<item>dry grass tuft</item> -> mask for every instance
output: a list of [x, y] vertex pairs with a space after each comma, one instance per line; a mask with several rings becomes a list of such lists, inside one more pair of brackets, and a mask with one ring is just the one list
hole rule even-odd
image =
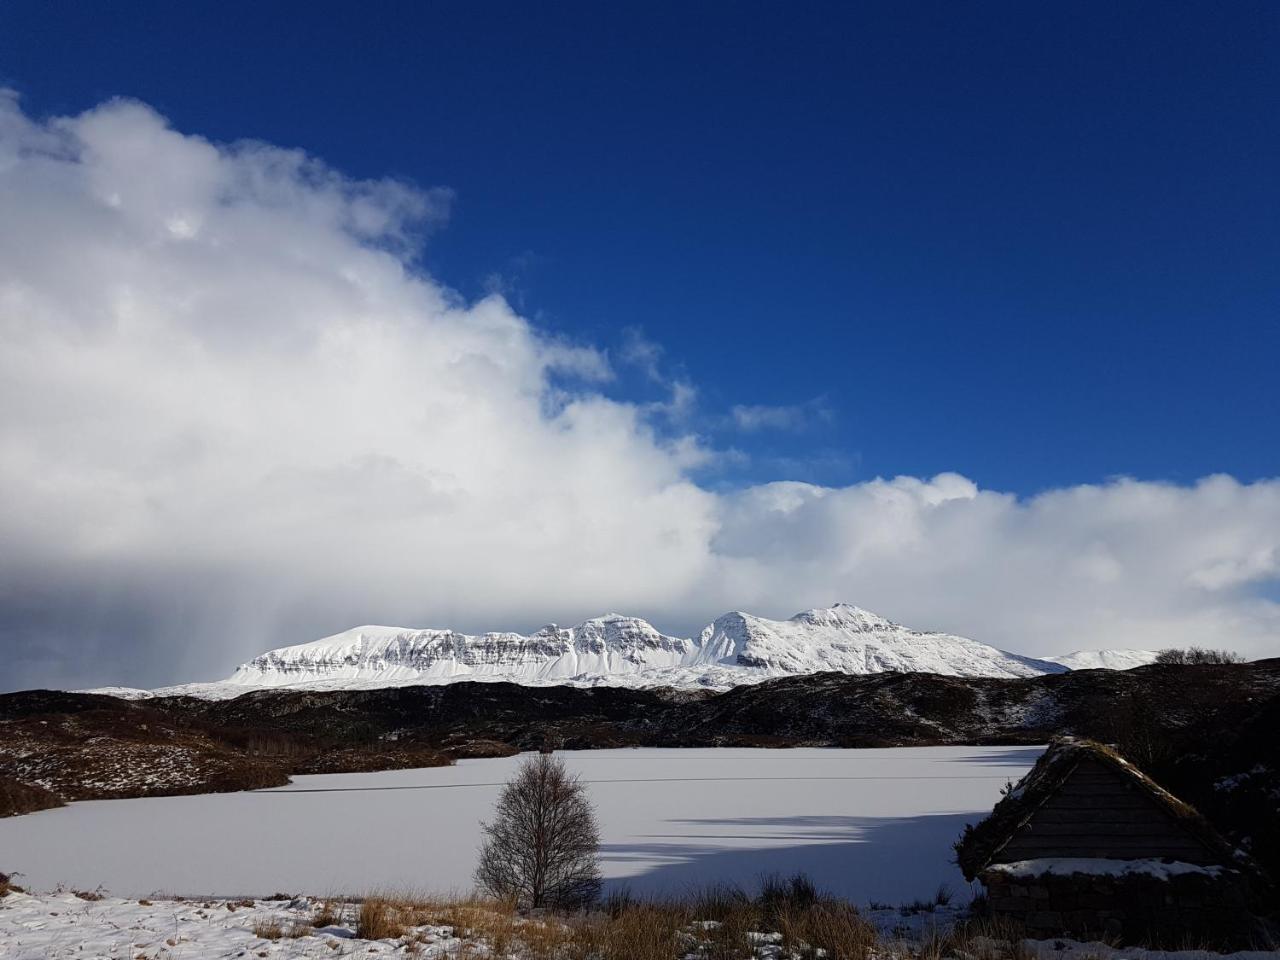
[[706, 928], [705, 955], [709, 960], [739, 960], [753, 955], [753, 945], [749, 934], [761, 930], [760, 913], [754, 902], [746, 901], [741, 904], [727, 906], [714, 926]]
[[316, 913], [311, 920], [312, 925], [317, 928], [333, 926], [341, 923], [344, 912], [343, 905], [334, 900], [326, 898], [321, 903]]
[[258, 921], [252, 928], [254, 935], [262, 939], [275, 941], [284, 938], [295, 939], [308, 936], [314, 931], [310, 923], [295, 920], [286, 927], [276, 918]]
[[397, 939], [404, 935], [407, 925], [401, 917], [402, 911], [395, 901], [381, 896], [369, 896], [361, 904], [357, 922], [356, 934], [359, 938], [370, 940]]
[[274, 919], [260, 921], [255, 923], [252, 929], [255, 936], [261, 939], [274, 941], [284, 937], [284, 931], [278, 920]]
[[637, 902], [628, 898], [627, 904], [606, 914], [583, 918], [571, 928], [568, 948], [563, 955], [576, 960], [671, 960], [688, 952], [682, 948], [691, 938], [684, 932], [690, 921], [685, 909], [675, 904]]
[[519, 924], [515, 904], [511, 902], [474, 897], [466, 897], [444, 900], [438, 900], [425, 907], [421, 922], [451, 926], [459, 938], [483, 940], [494, 954], [503, 955], [510, 952], [516, 940], [516, 929]]
[[777, 929], [782, 934], [784, 946], [795, 956], [802, 958], [822, 956], [834, 960], [866, 960], [876, 948], [878, 941], [877, 931], [852, 905], [844, 902], [825, 899], [818, 901], [807, 907], [786, 907], [779, 911]]
[[697, 920], [720, 922], [726, 918], [739, 912], [745, 907], [751, 905], [751, 899], [742, 888], [730, 883], [713, 883], [690, 891], [682, 900]]

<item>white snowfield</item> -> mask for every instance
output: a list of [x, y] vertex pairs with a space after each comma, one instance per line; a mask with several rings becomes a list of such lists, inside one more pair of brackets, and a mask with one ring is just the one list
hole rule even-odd
[[915, 671], [947, 675], [1014, 678], [1062, 672], [1080, 665], [1095, 666], [1147, 660], [1142, 651], [1102, 651], [1042, 659], [1019, 656], [961, 636], [911, 629], [849, 604], [839, 603], [829, 608], [807, 610], [781, 622], [735, 611], [717, 618], [695, 640], [665, 635], [643, 619], [610, 613], [565, 629], [551, 624], [530, 635], [511, 633], [463, 634], [452, 630], [362, 626], [317, 641], [271, 650], [242, 665], [226, 681], [180, 685], [152, 691], [110, 686], [92, 691], [127, 698], [182, 694], [212, 698], [231, 697], [253, 689], [358, 689], [471, 681], [511, 681], [529, 685], [570, 684], [724, 689], [778, 677], [828, 671], [856, 674]]
[[[647, 895], [678, 894], [690, 887], [718, 881], [752, 885], [760, 875], [806, 873], [822, 888], [860, 903], [878, 900], [895, 904], [931, 896], [941, 884], [951, 887], [957, 904], [968, 901], [968, 887], [953, 859], [952, 845], [967, 824], [986, 816], [1007, 783], [1022, 778], [1043, 748], [993, 746], [868, 749], [623, 749], [562, 752], [558, 754], [585, 781], [601, 827], [601, 867], [607, 883]], [[146, 897], [156, 894], [263, 896], [273, 893], [358, 894], [372, 890], [444, 892], [469, 889], [481, 838], [480, 826], [522, 758], [463, 760], [454, 766], [369, 773], [298, 776], [282, 788], [225, 794], [77, 802], [61, 808], [0, 820], [0, 869], [22, 873], [18, 882], [37, 890], [66, 887]]]

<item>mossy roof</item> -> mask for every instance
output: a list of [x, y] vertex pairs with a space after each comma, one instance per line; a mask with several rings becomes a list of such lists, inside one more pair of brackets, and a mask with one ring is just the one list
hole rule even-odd
[[1249, 857], [1226, 840], [1191, 806], [1170, 793], [1108, 746], [1089, 740], [1065, 737], [1055, 739], [1033, 767], [997, 804], [990, 815], [977, 824], [966, 826], [963, 836], [955, 844], [956, 859], [966, 878], [971, 880], [992, 863], [999, 852], [1062, 785], [1082, 761], [1093, 760], [1114, 771], [1171, 817], [1224, 865], [1256, 874], [1259, 870]]

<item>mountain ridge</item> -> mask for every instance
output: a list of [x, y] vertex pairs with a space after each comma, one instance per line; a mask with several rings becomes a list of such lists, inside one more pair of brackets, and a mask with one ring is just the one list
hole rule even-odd
[[722, 690], [780, 677], [832, 672], [857, 675], [914, 672], [967, 677], [1019, 678], [1066, 672], [1079, 660], [1081, 667], [1146, 662], [1147, 651], [1099, 651], [1092, 654], [1096, 662], [1079, 652], [1059, 658], [1034, 658], [1012, 653], [968, 638], [942, 632], [914, 630], [850, 603], [835, 603], [831, 607], [806, 609], [783, 621], [738, 611], [722, 614], [692, 639], [664, 634], [643, 618], [614, 613], [593, 617], [567, 628], [551, 623], [530, 634], [502, 631], [471, 635], [447, 628], [420, 629], [378, 625], [358, 626], [318, 640], [270, 649], [241, 665], [224, 681], [178, 685], [151, 691], [111, 686], [94, 691], [132, 699], [178, 694], [221, 699], [260, 689], [344, 690], [476, 681], [510, 681], [532, 686], [553, 685], [651, 687]]

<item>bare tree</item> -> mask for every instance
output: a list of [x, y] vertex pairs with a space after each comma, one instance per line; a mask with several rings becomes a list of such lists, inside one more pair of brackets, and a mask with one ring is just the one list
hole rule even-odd
[[1186, 649], [1170, 648], [1159, 651], [1156, 659], [1156, 663], [1183, 665], [1228, 664], [1246, 663], [1245, 657], [1232, 651], [1205, 649], [1197, 647], [1191, 647]]
[[475, 876], [477, 885], [494, 896], [514, 898], [521, 907], [575, 909], [590, 904], [599, 896], [601, 877], [598, 862], [599, 835], [594, 810], [578, 777], [568, 773], [562, 760], [546, 753], [525, 759], [514, 778], [504, 786], [496, 805], [493, 822], [481, 824], [485, 835]]

